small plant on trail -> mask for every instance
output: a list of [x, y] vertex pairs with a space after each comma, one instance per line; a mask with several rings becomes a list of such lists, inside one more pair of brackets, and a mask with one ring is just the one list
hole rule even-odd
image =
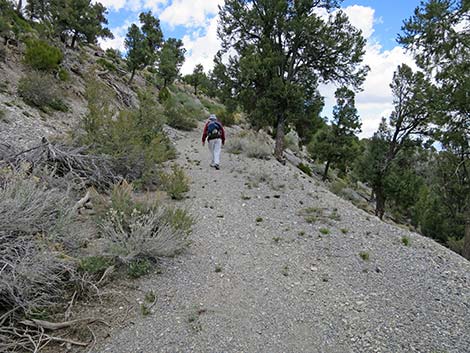
[[401, 239], [402, 244], [405, 246], [409, 246], [410, 244], [410, 238], [406, 236], [403, 236]]
[[298, 170], [299, 169], [306, 174], [311, 177], [312, 177], [313, 174], [311, 168], [309, 166], [302, 163], [299, 163], [297, 166]]
[[341, 228], [341, 232], [344, 234], [346, 234], [350, 231], [349, 230], [345, 228]]
[[134, 278], [138, 278], [151, 272], [152, 264], [148, 259], [136, 259], [132, 261], [127, 265], [127, 272], [130, 277]]
[[163, 189], [168, 192], [172, 199], [179, 200], [184, 199], [184, 193], [189, 192], [189, 180], [182, 168], [176, 165], [173, 165], [171, 173], [166, 173], [162, 172], [160, 175], [160, 179]]
[[215, 268], [214, 272], [215, 271], [217, 273], [218, 273], [222, 272], [222, 268], [223, 269], [221, 265], [216, 265]]
[[321, 234], [327, 235], [330, 234], [330, 230], [327, 228], [320, 228], [319, 230]]
[[257, 223], [259, 223], [263, 221], [263, 218], [261, 217], [257, 217], [256, 220]]
[[113, 264], [113, 260], [108, 257], [102, 256], [90, 256], [84, 258], [80, 260], [79, 265], [79, 270], [89, 273], [93, 275], [98, 275], [98, 276], [102, 275], [107, 268]]
[[362, 260], [367, 261], [369, 261], [370, 257], [368, 252], [362, 251], [359, 253], [359, 257], [360, 256]]

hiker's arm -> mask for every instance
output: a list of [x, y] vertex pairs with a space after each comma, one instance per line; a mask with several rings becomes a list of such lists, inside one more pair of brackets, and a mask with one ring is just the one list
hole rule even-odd
[[204, 146], [206, 138], [207, 138], [207, 130], [208, 124], [205, 124], [202, 137], [202, 145]]

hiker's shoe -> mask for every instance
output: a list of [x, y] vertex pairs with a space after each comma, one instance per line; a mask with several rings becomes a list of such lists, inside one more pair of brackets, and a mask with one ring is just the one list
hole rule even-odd
[[210, 166], [211, 167], [216, 167], [216, 164], [215, 163], [211, 163]]
[[220, 168], [218, 164], [215, 164], [215, 169], [217, 170], [221, 169]]

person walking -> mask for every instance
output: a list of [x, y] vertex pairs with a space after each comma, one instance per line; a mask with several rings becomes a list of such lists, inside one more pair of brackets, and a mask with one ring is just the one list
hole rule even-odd
[[202, 138], [202, 144], [204, 147], [206, 139], [207, 139], [209, 150], [211, 154], [211, 162], [210, 166], [218, 170], [220, 169], [220, 159], [221, 149], [225, 142], [225, 132], [223, 127], [221, 123], [214, 114], [210, 114], [209, 118], [204, 127]]

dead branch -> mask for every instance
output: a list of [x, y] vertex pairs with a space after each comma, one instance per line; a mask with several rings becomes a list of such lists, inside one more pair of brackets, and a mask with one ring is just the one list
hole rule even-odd
[[40, 328], [50, 330], [52, 331], [66, 328], [75, 325], [79, 323], [83, 323], [90, 324], [99, 320], [95, 318], [85, 318], [83, 319], [79, 319], [67, 321], [56, 323], [43, 320], [36, 319], [26, 320], [21, 321], [20, 323], [26, 326]]

